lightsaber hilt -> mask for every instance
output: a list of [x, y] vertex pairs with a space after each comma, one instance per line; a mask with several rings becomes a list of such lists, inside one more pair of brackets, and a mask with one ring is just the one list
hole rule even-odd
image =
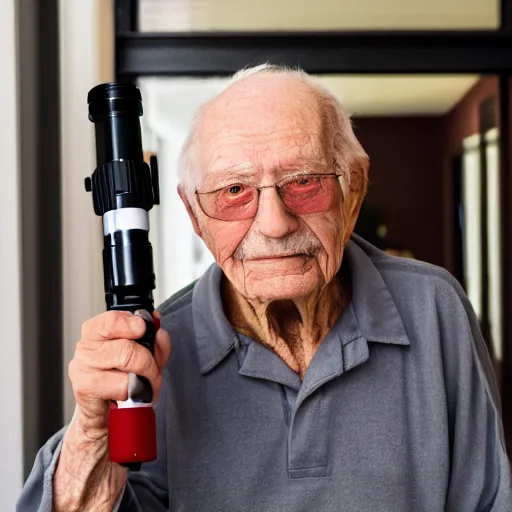
[[[94, 212], [103, 219], [104, 242], [103, 259], [105, 298], [107, 310], [125, 310], [141, 316], [146, 324], [146, 331], [143, 337], [136, 341], [154, 354], [154, 344], [156, 332], [152, 314], [154, 309], [153, 292], [155, 285], [152, 249], [149, 239], [149, 210], [159, 202], [158, 171], [156, 157], [151, 157], [151, 167], [144, 161], [139, 117], [143, 114], [142, 101], [139, 89], [132, 83], [115, 82], [97, 85], [88, 94], [89, 118], [95, 125], [97, 167], [91, 177], [85, 178], [85, 188], [92, 193]], [[140, 464], [156, 459], [156, 432], [155, 417], [152, 405], [153, 391], [149, 382], [145, 377], [129, 374], [128, 400], [117, 403], [109, 412], [108, 439], [110, 460], [136, 470], [140, 468]]]

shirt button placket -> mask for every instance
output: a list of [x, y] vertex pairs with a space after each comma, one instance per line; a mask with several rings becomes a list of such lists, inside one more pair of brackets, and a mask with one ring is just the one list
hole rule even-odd
[[328, 476], [328, 458], [330, 411], [330, 397], [320, 389], [319, 389], [298, 403], [292, 415], [288, 435], [288, 473], [290, 478], [300, 478], [323, 477]]

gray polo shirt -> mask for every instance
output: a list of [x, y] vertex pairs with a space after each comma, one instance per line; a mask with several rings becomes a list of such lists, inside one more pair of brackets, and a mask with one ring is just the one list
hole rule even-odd
[[[347, 246], [343, 265], [348, 264], [354, 286], [351, 304], [319, 347], [302, 381], [274, 352], [234, 331], [223, 313], [219, 286], [223, 272], [214, 264], [197, 283], [161, 305], [162, 325], [171, 334], [173, 352], [165, 370], [163, 390], [156, 409], [158, 428], [158, 460], [144, 465], [141, 472], [130, 474], [119, 505], [119, 511], [226, 512], [443, 512], [511, 512], [510, 478], [496, 387], [489, 360], [474, 313], [458, 283], [444, 270], [419, 262], [389, 257], [355, 235]], [[18, 505], [21, 511], [51, 510], [52, 476], [58, 457], [63, 429], [40, 450]]]

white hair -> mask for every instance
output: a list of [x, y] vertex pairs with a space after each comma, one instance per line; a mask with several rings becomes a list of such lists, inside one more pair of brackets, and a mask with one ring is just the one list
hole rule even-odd
[[[336, 171], [342, 174], [340, 181], [344, 197], [355, 200], [353, 207], [358, 211], [366, 193], [368, 178], [369, 158], [354, 134], [351, 121], [338, 99], [325, 87], [310, 75], [300, 69], [267, 64], [257, 66], [240, 70], [232, 77], [226, 89], [235, 83], [256, 75], [277, 74], [296, 78], [309, 86], [319, 101], [325, 116], [330, 138], [330, 151], [333, 165]], [[196, 134], [200, 123], [208, 106], [217, 98], [213, 98], [199, 108], [194, 119], [189, 135], [182, 148], [178, 165], [180, 183], [190, 203], [195, 204], [195, 192], [201, 184], [203, 177], [203, 173], [199, 163], [199, 147]]]

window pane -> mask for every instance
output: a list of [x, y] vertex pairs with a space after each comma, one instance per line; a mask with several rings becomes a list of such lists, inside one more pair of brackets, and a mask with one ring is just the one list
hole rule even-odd
[[502, 342], [503, 338], [502, 327], [503, 318], [502, 295], [501, 247], [500, 228], [501, 223], [500, 212], [501, 203], [500, 198], [500, 172], [499, 149], [499, 137], [498, 128], [490, 129], [485, 135], [486, 146], [487, 180], [487, 215], [489, 287], [489, 302], [488, 307], [491, 335], [491, 340], [493, 344], [493, 352], [498, 361], [502, 361]]
[[482, 29], [497, 28], [499, 23], [499, 0], [431, 0], [427, 2], [423, 0], [336, 0], [259, 0], [257, 2], [246, 0], [140, 0], [140, 30], [148, 32], [173, 31], [224, 31], [309, 30], [430, 29]]
[[479, 151], [480, 145], [480, 134], [474, 134], [464, 140], [463, 171], [463, 194], [465, 235], [464, 249], [464, 264], [466, 288], [470, 300], [477, 316], [481, 321], [482, 317], [482, 250], [481, 227], [482, 217], [481, 190], [481, 164]]

